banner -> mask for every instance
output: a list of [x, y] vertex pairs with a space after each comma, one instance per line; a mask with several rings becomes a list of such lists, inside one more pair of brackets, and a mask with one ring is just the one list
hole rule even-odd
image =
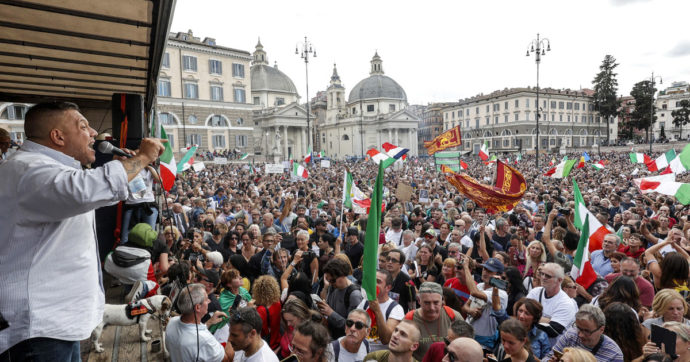
[[320, 161], [320, 166], [323, 168], [330, 168], [330, 160], [327, 160], [323, 159], [321, 160]]
[[396, 197], [397, 197], [399, 201], [410, 201], [412, 196], [414, 192], [413, 188], [409, 185], [399, 182], [396, 191]]
[[676, 182], [676, 175], [671, 173], [672, 174], [668, 174], [638, 178], [632, 180], [638, 188], [642, 194], [650, 193], [655, 191], [652, 189], [645, 189], [643, 190], [639, 188], [643, 180], [650, 182]]
[[227, 158], [221, 157], [214, 157], [214, 163], [217, 164], [224, 165], [222, 164], [227, 164]]
[[283, 164], [266, 164], [265, 167], [265, 172], [268, 174], [279, 174], [284, 172], [284, 169]]
[[526, 190], [526, 183], [524, 178], [519, 171], [497, 160], [497, 169], [496, 182], [495, 186], [491, 186], [483, 184], [465, 173], [458, 174], [456, 173], [446, 176], [447, 181], [453, 185], [458, 191], [473, 201], [480, 207], [485, 208], [488, 212], [509, 211], [519, 202]]
[[461, 133], [460, 126], [459, 125], [443, 133], [435, 138], [431, 141], [427, 141], [424, 143], [424, 147], [427, 148], [428, 155], [432, 155], [437, 152], [452, 147], [458, 146], [462, 144]]

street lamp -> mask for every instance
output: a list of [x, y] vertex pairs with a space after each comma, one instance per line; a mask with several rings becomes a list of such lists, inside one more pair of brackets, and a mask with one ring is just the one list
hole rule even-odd
[[[317, 57], [316, 51], [312, 50], [312, 43], [308, 41], [305, 35], [303, 44], [298, 43], [296, 46], [295, 54], [299, 54], [302, 59], [304, 59], [305, 65], [306, 83], [307, 117], [307, 130], [308, 136], [307, 142], [308, 150], [311, 149], [312, 138], [310, 124], [310, 102], [308, 94], [308, 64], [310, 56]], [[299, 49], [300, 45], [302, 49], [301, 54]]]
[[649, 129], [650, 127], [649, 136], [649, 152], [651, 158], [652, 149], [653, 127], [654, 107], [655, 79], [658, 78], [660, 84], [664, 84], [661, 76], [654, 76], [654, 72], [652, 72], [651, 79], [651, 88], [650, 115], [650, 120]]
[[539, 126], [539, 120], [540, 116], [539, 107], [539, 67], [541, 59], [541, 56], [544, 56], [546, 51], [550, 51], [550, 41], [546, 38], [540, 38], [539, 34], [538, 32], [537, 38], [531, 41], [528, 45], [526, 56], [530, 57], [530, 53], [534, 53], [537, 71], [536, 76], [536, 139], [536, 168], [539, 169], [539, 133], [540, 135]]

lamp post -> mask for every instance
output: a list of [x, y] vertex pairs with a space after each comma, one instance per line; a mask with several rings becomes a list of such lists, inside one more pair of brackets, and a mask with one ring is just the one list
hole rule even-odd
[[655, 79], [658, 78], [660, 84], [664, 84], [661, 76], [654, 76], [654, 72], [652, 72], [651, 79], [651, 87], [650, 91], [651, 95], [650, 106], [650, 120], [649, 129], [650, 127], [649, 136], [649, 152], [651, 158], [652, 149], [653, 127], [654, 107], [654, 98], [655, 88], [654, 90], [655, 83]]
[[536, 141], [536, 168], [539, 169], [539, 133], [540, 135], [539, 126], [539, 120], [540, 116], [539, 107], [539, 67], [541, 59], [541, 56], [544, 56], [546, 51], [550, 51], [550, 41], [546, 38], [540, 38], [539, 34], [538, 32], [537, 38], [531, 41], [528, 45], [526, 56], [530, 57], [530, 53], [534, 53], [537, 72], [536, 75]]
[[[305, 35], [303, 43], [296, 45], [295, 55], [296, 53], [304, 60], [305, 64], [306, 86], [306, 95], [305, 95], [307, 102], [307, 142], [308, 150], [311, 150], [312, 136], [310, 125], [310, 102], [308, 94], [308, 66], [310, 55], [314, 57], [318, 56], [312, 48], [312, 43], [308, 41]], [[302, 49], [300, 54], [300, 45]]]

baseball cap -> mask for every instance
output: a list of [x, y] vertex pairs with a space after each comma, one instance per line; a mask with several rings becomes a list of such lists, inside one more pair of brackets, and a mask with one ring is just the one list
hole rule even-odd
[[214, 270], [210, 269], [200, 269], [202, 270], [198, 270], [198, 274], [205, 276], [209, 281], [211, 283], [215, 286], [219, 285], [220, 279], [220, 278], [218, 274], [219, 273]]
[[139, 223], [133, 227], [129, 234], [129, 241], [143, 247], [153, 247], [153, 240], [157, 239], [158, 233], [152, 229], [150, 225], [146, 223]]
[[499, 273], [503, 273], [504, 271], [504, 266], [502, 262], [496, 258], [489, 258], [485, 263], [481, 264], [480, 265], [488, 270], [492, 272]]
[[436, 237], [437, 235], [435, 230], [431, 228], [430, 228], [425, 231], [425, 235], [429, 235], [433, 237]]
[[420, 287], [418, 292], [419, 294], [428, 293], [433, 293], [441, 295], [443, 295], [443, 289], [440, 284], [433, 282], [423, 282]]

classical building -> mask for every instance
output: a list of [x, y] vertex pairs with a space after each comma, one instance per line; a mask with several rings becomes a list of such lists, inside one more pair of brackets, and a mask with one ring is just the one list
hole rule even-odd
[[267, 55], [260, 41], [256, 45], [253, 55], [251, 70], [251, 81], [252, 97], [255, 110], [253, 116], [255, 128], [255, 137], [257, 141], [254, 145], [255, 154], [264, 154], [267, 161], [276, 162], [289, 159], [300, 159], [307, 153], [307, 114], [306, 107], [299, 104], [300, 97], [292, 80], [275, 66], [269, 66]]
[[24, 128], [24, 115], [33, 104], [21, 103], [0, 103], [0, 128], [3, 128], [9, 131], [11, 139], [16, 142], [22, 143], [25, 139]]
[[335, 66], [330, 80], [330, 84], [326, 91], [327, 101], [325, 123], [319, 127], [319, 135], [322, 147], [330, 157], [343, 158], [349, 156], [363, 156], [369, 148], [381, 149], [381, 143], [388, 142], [409, 149], [410, 155], [417, 155], [417, 133], [419, 118], [407, 109], [408, 104], [405, 91], [396, 81], [384, 74], [381, 57], [376, 53], [371, 60], [370, 76], [357, 83], [350, 92], [346, 101], [345, 90]]
[[[457, 104], [442, 109], [444, 126], [444, 131], [460, 124], [463, 134], [463, 150], [476, 153], [484, 142], [488, 139], [491, 152], [533, 152], [536, 144], [536, 89], [528, 87], [508, 89], [461, 100]], [[588, 147], [606, 140], [607, 125], [601, 118], [594, 108], [593, 91], [545, 88], [539, 90], [540, 116], [540, 150], [554, 150], [564, 147]], [[610, 142], [616, 141], [618, 133], [616, 119], [612, 118], [610, 122]]]
[[683, 135], [680, 134], [682, 127], [673, 124], [673, 119], [672, 112], [680, 108], [680, 102], [683, 100], [690, 100], [690, 84], [684, 82], [673, 82], [671, 86], [659, 92], [655, 102], [655, 114], [658, 120], [653, 124], [654, 139], [659, 139], [663, 128], [665, 137], [672, 140], [682, 139], [686, 139], [690, 133], [690, 125], [684, 125], [682, 129]]
[[216, 45], [215, 39], [206, 37], [202, 40], [189, 32], [170, 33], [165, 51], [158, 83], [157, 107], [159, 119], [165, 125], [167, 134], [175, 150], [181, 152], [188, 145], [198, 145], [200, 150], [236, 150], [241, 153], [251, 153], [254, 142], [252, 112], [254, 107], [247, 98], [251, 91], [248, 68], [251, 58], [249, 52]]

